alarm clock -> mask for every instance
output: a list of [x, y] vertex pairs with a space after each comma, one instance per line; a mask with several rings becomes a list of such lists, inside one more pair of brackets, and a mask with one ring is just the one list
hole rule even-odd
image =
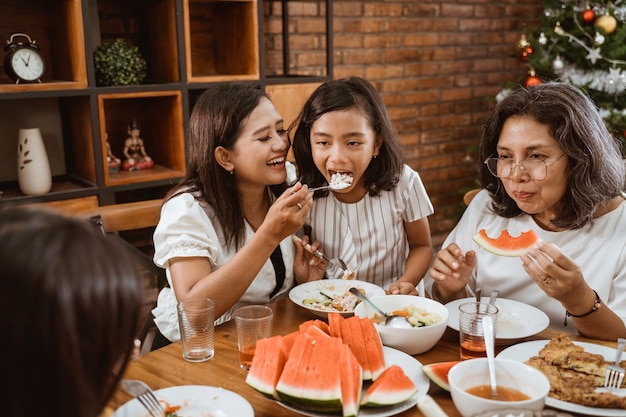
[[24, 82], [28, 83], [37, 82], [41, 83], [41, 76], [43, 75], [45, 67], [43, 58], [40, 52], [38, 45], [27, 34], [19, 33], [14, 33], [7, 42], [7, 45], [3, 48], [7, 54], [4, 61], [4, 68], [9, 78], [17, 83]]

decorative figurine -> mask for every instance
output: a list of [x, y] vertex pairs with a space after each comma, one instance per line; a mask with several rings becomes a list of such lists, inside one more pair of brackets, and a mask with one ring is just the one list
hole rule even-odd
[[107, 133], [106, 138], [107, 161], [109, 172], [110, 173], [117, 173], [119, 169], [121, 164], [121, 160], [112, 154], [112, 153], [108, 139], [108, 135]]
[[133, 120], [128, 129], [128, 134], [130, 137], [125, 140], [125, 145], [123, 153], [126, 158], [122, 165], [122, 169], [126, 171], [131, 171], [147, 169], [154, 167], [154, 162], [150, 156], [148, 156], [145, 150], [143, 141], [140, 137], [141, 130], [137, 121]]

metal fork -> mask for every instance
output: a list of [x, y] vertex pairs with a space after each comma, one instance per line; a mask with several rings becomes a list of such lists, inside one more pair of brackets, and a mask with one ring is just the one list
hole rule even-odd
[[[346, 263], [342, 259], [338, 258], [332, 258], [334, 259], [329, 258], [322, 252], [318, 250], [312, 251], [311, 244], [305, 245], [305, 249], [316, 256], [319, 257], [328, 263], [333, 269], [339, 268], [343, 270], [344, 272], [348, 270]], [[300, 243], [303, 241], [298, 236], [292, 235], [293, 242]]]
[[620, 337], [617, 341], [616, 355], [615, 359], [615, 363], [607, 366], [604, 387], [612, 390], [619, 389], [621, 385], [623, 379], [626, 372], [625, 369], [620, 366], [620, 359], [626, 345], [626, 339]]
[[151, 388], [143, 382], [138, 380], [122, 380], [121, 384], [124, 390], [129, 394], [135, 397], [148, 411], [152, 417], [163, 417], [165, 412], [163, 405], [159, 402]]

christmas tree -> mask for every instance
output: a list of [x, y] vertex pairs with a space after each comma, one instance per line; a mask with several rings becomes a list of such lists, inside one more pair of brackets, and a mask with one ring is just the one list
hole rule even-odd
[[550, 80], [566, 81], [578, 86], [587, 92], [599, 108], [602, 116], [616, 137], [622, 141], [624, 150], [626, 150], [626, 36], [626, 0], [608, 1], [546, 0], [544, 12], [536, 28], [524, 28], [518, 44], [519, 59], [529, 65], [528, 75], [521, 81], [509, 85], [495, 98], [499, 100], [516, 86], [523, 85], [530, 86]]

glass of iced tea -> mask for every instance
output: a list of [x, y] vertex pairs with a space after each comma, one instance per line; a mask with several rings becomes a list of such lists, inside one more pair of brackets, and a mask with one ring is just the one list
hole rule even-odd
[[235, 319], [237, 332], [240, 367], [246, 370], [250, 369], [255, 351], [256, 343], [259, 339], [271, 337], [272, 331], [273, 312], [270, 307], [262, 305], [248, 305], [237, 309], [235, 313]]
[[486, 357], [486, 349], [482, 321], [482, 317], [487, 316], [491, 316], [493, 324], [493, 331], [494, 341], [496, 336], [498, 308], [492, 304], [481, 302], [472, 301], [459, 305], [459, 331], [460, 353], [460, 359], [463, 360], [484, 357]]

